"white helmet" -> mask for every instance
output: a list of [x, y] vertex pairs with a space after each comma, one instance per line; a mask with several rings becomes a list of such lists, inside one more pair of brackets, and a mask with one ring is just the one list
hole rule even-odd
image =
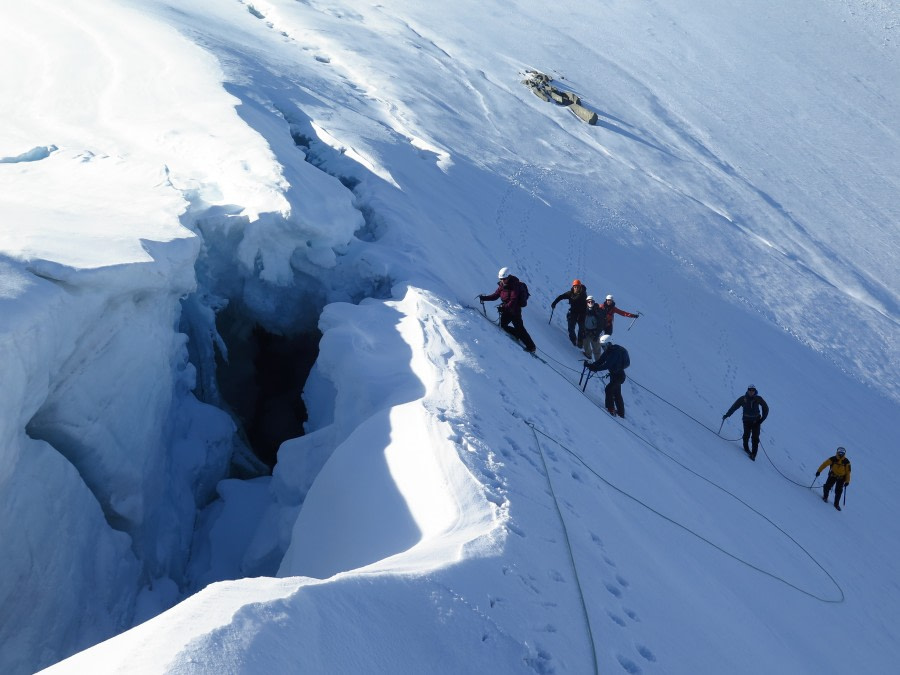
[[510, 276], [509, 268], [507, 267], [503, 267], [499, 270], [498, 275], [498, 279], [504, 279]]
[[613, 295], [610, 294], [606, 296], [606, 300], [614, 300]]
[[605, 334], [600, 337], [599, 341], [602, 346], [610, 345], [614, 343], [611, 336], [607, 334]]

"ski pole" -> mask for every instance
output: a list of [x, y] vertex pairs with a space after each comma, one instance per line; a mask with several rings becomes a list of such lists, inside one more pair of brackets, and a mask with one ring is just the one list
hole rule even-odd
[[583, 366], [579, 380], [579, 385], [581, 385], [584, 377], [585, 372], [587, 368], [587, 364], [584, 360], [583, 362]]
[[816, 481], [816, 478], [818, 477], [814, 477], [812, 482], [811, 483], [809, 487], [809, 489], [812, 489]]
[[723, 418], [718, 431], [716, 435], [720, 435], [721, 430], [724, 424], [725, 419]]
[[555, 310], [555, 306], [551, 308], [551, 314], [548, 322], [549, 325], [552, 321], [553, 314]]
[[843, 499], [844, 507], [846, 504], [846, 498], [849, 486], [850, 485], [846, 485], [844, 488], [843, 495]]

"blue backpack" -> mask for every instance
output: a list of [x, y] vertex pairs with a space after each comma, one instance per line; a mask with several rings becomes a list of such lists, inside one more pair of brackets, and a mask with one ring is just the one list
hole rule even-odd
[[608, 364], [610, 373], [617, 372], [622, 372], [630, 366], [630, 357], [627, 350], [620, 345], [613, 345], [609, 350], [613, 353], [609, 356], [611, 357], [607, 363]]

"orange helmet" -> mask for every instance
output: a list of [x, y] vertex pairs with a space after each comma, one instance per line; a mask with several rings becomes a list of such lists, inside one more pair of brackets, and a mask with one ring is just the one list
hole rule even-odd
[[575, 286], [582, 285], [582, 282], [578, 279], [574, 279], [572, 282], [572, 286]]

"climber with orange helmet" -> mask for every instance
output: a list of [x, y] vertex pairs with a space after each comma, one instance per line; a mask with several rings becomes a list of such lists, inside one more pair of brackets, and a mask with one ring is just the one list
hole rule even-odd
[[[566, 315], [569, 339], [574, 346], [581, 348], [584, 335], [585, 319], [587, 308], [587, 297], [586, 288], [579, 279], [574, 279], [572, 283], [571, 289], [559, 295], [551, 304], [552, 309], [563, 300], [569, 300], [569, 309]], [[577, 325], [577, 336], [575, 329]]]

